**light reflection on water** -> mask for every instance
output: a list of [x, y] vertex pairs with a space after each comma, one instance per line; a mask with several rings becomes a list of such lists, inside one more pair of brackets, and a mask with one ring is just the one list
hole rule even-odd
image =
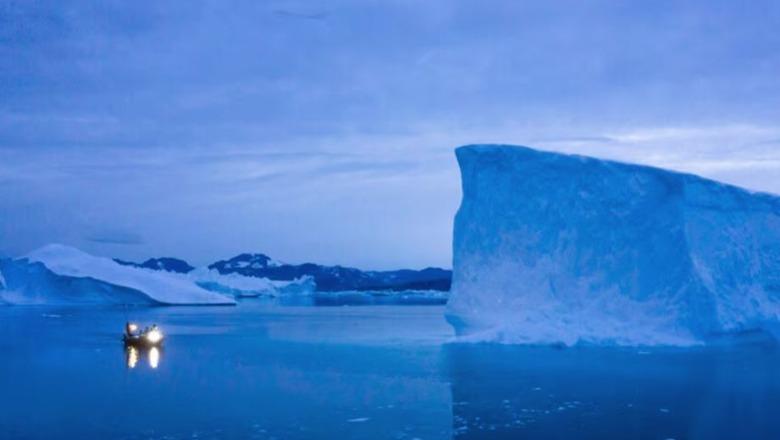
[[138, 349], [132, 346], [128, 346], [125, 351], [126, 355], [127, 362], [126, 360], [127, 367], [131, 369], [135, 368], [138, 362], [139, 356]]
[[156, 369], [158, 367], [160, 360], [160, 349], [157, 347], [151, 347], [148, 351], [148, 355], [149, 365], [152, 369]]
[[125, 349], [125, 353], [126, 365], [128, 369], [134, 369], [138, 364], [140, 359], [146, 359], [149, 367], [152, 369], [158, 368], [161, 360], [162, 350], [157, 347], [142, 347], [138, 348], [134, 346], [127, 346]]

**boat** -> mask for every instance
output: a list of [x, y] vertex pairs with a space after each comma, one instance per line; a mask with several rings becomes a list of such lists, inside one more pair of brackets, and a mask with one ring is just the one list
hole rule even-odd
[[125, 346], [142, 347], [157, 347], [161, 346], [165, 336], [156, 324], [139, 331], [138, 325], [133, 323], [126, 323], [125, 332], [123, 336], [123, 341]]

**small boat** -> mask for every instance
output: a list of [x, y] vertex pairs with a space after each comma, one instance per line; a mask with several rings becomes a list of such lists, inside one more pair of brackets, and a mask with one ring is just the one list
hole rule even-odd
[[144, 329], [143, 331], [139, 331], [138, 325], [133, 323], [126, 323], [125, 332], [123, 336], [123, 341], [126, 346], [143, 347], [156, 347], [161, 345], [164, 339], [164, 335], [157, 325], [153, 325]]

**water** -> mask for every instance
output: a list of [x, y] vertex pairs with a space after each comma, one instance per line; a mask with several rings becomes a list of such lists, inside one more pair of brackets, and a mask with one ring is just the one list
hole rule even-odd
[[347, 438], [396, 439], [488, 438], [699, 439], [727, 438], [780, 439], [780, 350], [770, 345], [691, 350], [522, 347], [450, 343], [452, 336], [440, 306], [282, 307], [247, 300], [237, 307], [206, 307], [133, 309], [128, 315], [144, 324], [156, 322], [167, 332], [166, 346], [156, 353], [125, 351], [119, 340], [127, 311], [111, 308], [0, 307], [0, 439], [98, 438], [141, 439], [246, 438], [271, 439]]

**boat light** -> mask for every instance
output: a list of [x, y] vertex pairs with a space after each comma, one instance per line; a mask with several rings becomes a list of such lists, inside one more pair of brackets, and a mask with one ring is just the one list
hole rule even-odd
[[151, 343], [155, 344], [161, 341], [163, 337], [162, 333], [159, 330], [156, 329], [149, 331], [145, 336], [147, 340]]

